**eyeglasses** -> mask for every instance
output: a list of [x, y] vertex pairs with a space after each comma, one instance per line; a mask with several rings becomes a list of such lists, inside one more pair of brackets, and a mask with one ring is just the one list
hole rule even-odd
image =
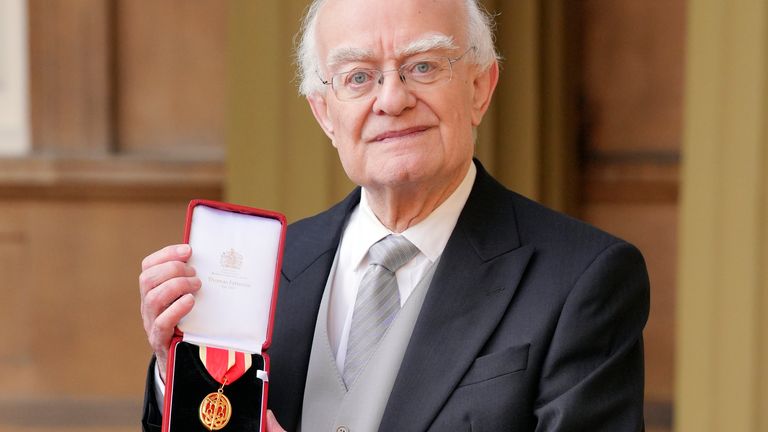
[[401, 65], [398, 69], [383, 70], [364, 68], [357, 68], [347, 71], [333, 74], [330, 80], [324, 80], [320, 77], [321, 82], [325, 85], [330, 85], [339, 100], [350, 101], [372, 94], [375, 88], [383, 83], [385, 73], [397, 72], [400, 80], [410, 90], [423, 90], [435, 88], [448, 82], [452, 79], [452, 65], [462, 59], [471, 50], [475, 50], [474, 45], [459, 56], [454, 58], [444, 57], [437, 57], [420, 59]]

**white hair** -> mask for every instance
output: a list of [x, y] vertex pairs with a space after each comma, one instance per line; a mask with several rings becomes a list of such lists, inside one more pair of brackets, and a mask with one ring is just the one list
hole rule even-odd
[[[297, 72], [299, 84], [299, 92], [306, 96], [324, 91], [324, 86], [320, 79], [320, 60], [317, 45], [316, 34], [317, 20], [320, 9], [326, 0], [313, 0], [309, 7], [303, 19], [301, 28], [297, 36], [296, 54]], [[494, 45], [493, 32], [495, 24], [492, 16], [480, 6], [477, 0], [464, 0], [468, 17], [467, 30], [469, 46], [474, 48], [472, 55], [469, 59], [483, 68], [489, 68], [499, 57]]]

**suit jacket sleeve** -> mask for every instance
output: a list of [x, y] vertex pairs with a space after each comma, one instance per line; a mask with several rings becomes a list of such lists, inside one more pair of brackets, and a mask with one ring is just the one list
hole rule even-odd
[[647, 319], [649, 310], [649, 284], [643, 259], [639, 251], [627, 243], [615, 243], [603, 250], [577, 279], [565, 302], [543, 365], [535, 411], [538, 421], [536, 432], [567, 430], [630, 432], [643, 430], [643, 392], [644, 384], [642, 331]]
[[154, 369], [155, 371], [155, 358], [153, 356], [148, 369], [145, 387], [145, 393], [143, 406], [142, 425], [143, 432], [161, 432], [162, 417], [162, 413], [156, 399], [155, 392]]

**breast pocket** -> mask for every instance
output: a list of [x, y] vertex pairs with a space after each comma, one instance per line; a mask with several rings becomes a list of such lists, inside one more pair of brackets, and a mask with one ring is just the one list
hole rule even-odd
[[509, 347], [500, 351], [491, 353], [477, 358], [472, 365], [460, 383], [459, 387], [478, 383], [509, 374], [521, 371], [527, 369], [528, 355], [530, 344], [518, 345]]

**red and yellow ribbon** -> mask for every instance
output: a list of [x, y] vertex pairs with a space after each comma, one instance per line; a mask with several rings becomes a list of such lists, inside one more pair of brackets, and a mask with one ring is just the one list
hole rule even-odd
[[252, 356], [242, 352], [217, 348], [201, 345], [199, 349], [200, 360], [205, 366], [211, 376], [217, 381], [222, 384], [231, 384], [242, 376], [252, 365]]

